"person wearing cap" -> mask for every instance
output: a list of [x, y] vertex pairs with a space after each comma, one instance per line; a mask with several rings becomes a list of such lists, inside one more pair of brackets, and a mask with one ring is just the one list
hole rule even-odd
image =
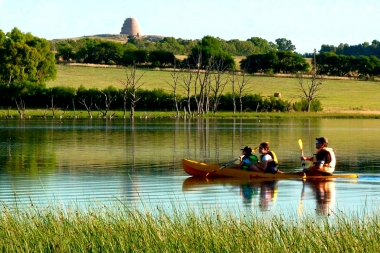
[[313, 165], [303, 171], [304, 172], [308, 175], [332, 175], [335, 169], [336, 162], [336, 158], [332, 148], [328, 148], [328, 139], [325, 137], [318, 137], [320, 138], [316, 138], [316, 146], [317, 152], [311, 157], [304, 157], [306, 156], [301, 157], [301, 160], [312, 161]]
[[257, 164], [258, 162], [258, 157], [253, 154], [252, 153], [252, 148], [251, 148], [248, 146], [247, 146], [240, 150], [242, 150], [242, 155], [240, 158], [241, 162], [240, 163], [233, 166], [233, 167], [238, 168], [239, 168], [246, 171], [250, 170], [251, 166]]

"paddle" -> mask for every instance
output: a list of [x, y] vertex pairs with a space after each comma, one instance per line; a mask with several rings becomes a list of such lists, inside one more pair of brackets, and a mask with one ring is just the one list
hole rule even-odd
[[210, 174], [212, 174], [218, 171], [223, 169], [236, 161], [240, 159], [238, 158], [236, 158], [222, 165], [218, 170], [214, 170], [210, 172], [209, 171], [206, 175], [207, 178]]
[[[217, 172], [218, 171], [223, 169], [227, 167], [236, 161], [240, 159], [238, 158], [236, 158], [232, 160], [227, 163], [223, 164], [218, 170], [214, 170], [209, 172], [204, 176], [207, 177], [212, 174]], [[252, 154], [253, 153], [260, 147], [256, 147], [252, 150]]]
[[[304, 155], [303, 148], [303, 144], [302, 139], [299, 139], [298, 141], [301, 152], [301, 153], [302, 158]], [[305, 169], [305, 162], [306, 161], [302, 160], [302, 165], [301, 163], [302, 169]]]

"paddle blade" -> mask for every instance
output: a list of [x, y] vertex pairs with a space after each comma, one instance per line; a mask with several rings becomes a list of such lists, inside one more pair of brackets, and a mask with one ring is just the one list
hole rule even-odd
[[301, 149], [302, 152], [303, 149], [303, 144], [302, 139], [299, 139], [298, 141], [300, 149]]

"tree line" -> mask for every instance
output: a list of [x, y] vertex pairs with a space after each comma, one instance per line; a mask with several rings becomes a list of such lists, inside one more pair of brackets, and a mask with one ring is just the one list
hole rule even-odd
[[[102, 118], [110, 118], [114, 117], [115, 111], [121, 111], [125, 110], [124, 117], [127, 117], [128, 110], [124, 104], [132, 98], [125, 96], [125, 89], [112, 86], [103, 89], [91, 88], [87, 89], [82, 86], [76, 89], [72, 87], [59, 87], [47, 88], [42, 85], [38, 85], [28, 82], [21, 83], [13, 83], [8, 87], [0, 84], [0, 108], [8, 108], [16, 105], [20, 118], [25, 118], [27, 108], [31, 109], [38, 108], [46, 108], [41, 113], [41, 117], [58, 117], [64, 115], [67, 110], [72, 110], [74, 113], [74, 117], [77, 117], [77, 110], [86, 111], [89, 118], [97, 117]], [[138, 88], [135, 95], [138, 99], [137, 109], [141, 111], [172, 111], [181, 110], [186, 115], [188, 107], [193, 108], [197, 108], [197, 98], [191, 94], [189, 106], [187, 97], [183, 95], [179, 95], [175, 98], [173, 92], [167, 92], [162, 89], [147, 90]], [[244, 112], [288, 112], [292, 110], [299, 111], [307, 111], [307, 104], [305, 100], [293, 103], [273, 96], [267, 97], [263, 97], [258, 94], [244, 94], [239, 98], [244, 106]], [[225, 93], [220, 96], [218, 103], [218, 111], [230, 111], [233, 106], [233, 100], [237, 98], [238, 94]], [[313, 111], [323, 110], [319, 101], [315, 101], [312, 106]], [[214, 98], [210, 97], [210, 103], [208, 104], [211, 108], [215, 103]], [[178, 102], [178, 108], [175, 107], [175, 99]], [[126, 91], [130, 94], [132, 90]]]
[[360, 56], [375, 56], [380, 59], [380, 41], [374, 39], [371, 43], [367, 42], [355, 45], [349, 45], [346, 43], [341, 43], [337, 46], [324, 44], [322, 45], [320, 50], [319, 51], [320, 54], [329, 52], [334, 53], [338, 55], [353, 56], [359, 57]]

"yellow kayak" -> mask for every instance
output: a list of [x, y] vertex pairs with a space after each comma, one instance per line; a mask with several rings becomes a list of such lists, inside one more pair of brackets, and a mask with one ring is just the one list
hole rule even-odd
[[183, 168], [186, 173], [192, 176], [213, 177], [231, 177], [245, 179], [278, 179], [307, 178], [358, 178], [358, 174], [336, 174], [329, 176], [306, 176], [302, 173], [276, 173], [274, 174], [270, 173], [256, 172], [244, 171], [239, 169], [228, 167], [221, 169], [220, 165], [210, 164], [195, 161], [187, 159], [183, 159]]

